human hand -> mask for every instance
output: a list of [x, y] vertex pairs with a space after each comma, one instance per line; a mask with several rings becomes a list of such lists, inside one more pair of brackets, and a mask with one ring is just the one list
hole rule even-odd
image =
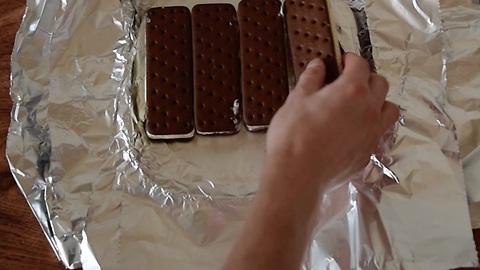
[[388, 83], [384, 77], [371, 72], [367, 61], [351, 52], [344, 55], [344, 70], [337, 80], [324, 87], [325, 67], [320, 59], [313, 60], [299, 79], [295, 88], [272, 120], [267, 135], [267, 165], [287, 170], [293, 175], [297, 173], [303, 175], [302, 179], [310, 179], [316, 182], [319, 178], [329, 180], [339, 177], [345, 177], [360, 170], [368, 164], [369, 159], [384, 132], [398, 119], [399, 113], [398, 106], [385, 100], [388, 89]]
[[294, 90], [272, 120], [267, 135], [267, 156], [258, 191], [244, 226], [232, 251], [227, 259], [223, 269], [298, 269], [308, 243], [315, 222], [316, 208], [319, 204], [319, 197], [325, 185], [339, 177], [344, 177], [359, 170], [366, 165], [380, 138], [391, 125], [398, 119], [399, 111], [397, 106], [385, 100], [389, 83], [381, 76], [370, 72], [368, 63], [360, 57], [353, 54], [346, 54], [344, 58], [345, 69], [337, 80], [324, 87], [325, 67], [322, 61], [318, 59], [312, 61], [300, 77]]

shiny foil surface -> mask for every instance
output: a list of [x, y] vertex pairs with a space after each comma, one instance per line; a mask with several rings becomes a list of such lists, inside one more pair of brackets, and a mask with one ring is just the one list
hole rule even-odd
[[445, 106], [456, 127], [465, 178], [466, 188], [471, 210], [472, 224], [475, 228], [480, 228], [480, 75], [480, 2], [476, 0], [472, 1], [464, 1], [446, 0], [441, 2], [441, 17], [443, 21], [444, 61], [445, 71], [443, 75], [446, 98]]
[[[211, 137], [197, 136], [190, 142], [172, 142], [150, 141], [144, 132], [145, 110], [145, 13], [150, 7], [176, 5], [191, 6], [208, 0], [121, 0], [28, 0], [24, 18], [17, 35], [12, 55], [11, 94], [14, 103], [7, 143], [7, 155], [13, 175], [58, 257], [67, 268], [100, 269], [219, 269], [242, 225], [256, 190], [265, 147], [265, 134], [247, 132], [244, 128], [235, 136]], [[445, 269], [478, 264], [470, 224], [480, 218], [474, 204], [480, 202], [479, 155], [480, 104], [479, 49], [480, 30], [478, 1], [456, 0], [332, 0], [331, 4], [337, 27], [338, 38], [344, 50], [359, 53], [370, 60], [376, 71], [388, 78], [390, 85], [388, 98], [401, 106], [401, 118], [383, 138], [365, 171], [326, 189], [322, 197], [317, 225], [301, 269]], [[238, 4], [238, 0], [217, 0], [216, 2]]]

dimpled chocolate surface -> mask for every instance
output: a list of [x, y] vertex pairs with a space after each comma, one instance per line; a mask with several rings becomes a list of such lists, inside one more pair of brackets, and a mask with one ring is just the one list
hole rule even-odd
[[281, 8], [281, 3], [277, 0], [244, 0], [239, 3], [238, 11], [240, 30], [240, 48], [242, 61], [241, 65], [242, 77], [243, 117], [245, 124], [249, 130], [255, 130], [267, 127], [276, 111], [281, 107], [289, 93], [285, 41], [283, 16], [280, 14]]
[[238, 108], [241, 96], [240, 86], [239, 49], [238, 26], [235, 8], [229, 4], [202, 4], [195, 6], [192, 10], [193, 45], [194, 63], [194, 81], [195, 88], [194, 93], [195, 121], [196, 129], [199, 134], [229, 134], [237, 132], [239, 127], [239, 112]]
[[147, 67], [146, 86], [147, 113], [146, 118], [146, 130], [149, 137], [158, 139], [175, 138], [185, 138], [192, 137], [194, 133], [193, 116], [193, 89], [191, 20], [189, 8], [183, 7], [161, 7], [148, 10], [146, 30], [146, 63]]
[[297, 79], [312, 59], [319, 57], [323, 59], [326, 65], [326, 76], [325, 83], [331, 82], [339, 76], [339, 68], [336, 61], [334, 40], [332, 33], [329, 17], [328, 8], [326, 0], [286, 0], [284, 3], [284, 8], [289, 41], [293, 64], [294, 72]]

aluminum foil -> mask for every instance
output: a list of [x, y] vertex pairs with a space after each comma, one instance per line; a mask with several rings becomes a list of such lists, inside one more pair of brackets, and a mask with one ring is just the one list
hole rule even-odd
[[[203, 1], [184, 0], [132, 1], [101, 0], [30, 0], [12, 52], [11, 96], [13, 100], [12, 119], [7, 141], [7, 156], [13, 174], [59, 259], [69, 268], [100, 269], [212, 269], [220, 267], [242, 225], [258, 184], [258, 175], [262, 165], [265, 140], [264, 134], [241, 131], [238, 135], [212, 138], [198, 136], [189, 143], [149, 142], [143, 129], [144, 114], [144, 24], [144, 13], [149, 7], [165, 5], [192, 5]], [[443, 269], [475, 265], [477, 260], [472, 237], [464, 178], [469, 186], [469, 201], [476, 202], [475, 176], [478, 148], [478, 96], [474, 90], [477, 85], [478, 53], [478, 6], [466, 1], [337, 0], [332, 2], [340, 42], [345, 51], [359, 52], [373, 62], [377, 71], [388, 78], [391, 85], [388, 98], [402, 106], [402, 115], [397, 124], [383, 138], [368, 167], [361, 173], [326, 190], [311, 246], [305, 256], [302, 269]], [[462, 38], [465, 42], [457, 45], [451, 41]], [[218, 2], [237, 4], [237, 0]]]
[[11, 94], [13, 101], [12, 118], [7, 140], [7, 157], [14, 177], [26, 198], [59, 259], [69, 268], [81, 267], [82, 262], [86, 270], [99, 268], [99, 263], [108, 268], [118, 260], [120, 212], [122, 193], [113, 191], [113, 184], [116, 178], [128, 171], [121, 168], [131, 149], [130, 145], [134, 137], [130, 98], [131, 68], [133, 61], [133, 28], [134, 9], [129, 1], [86, 1], [34, 0], [27, 2], [27, 8], [16, 38], [12, 55]]
[[471, 207], [472, 225], [480, 229], [480, 101], [480, 50], [480, 1], [458, 1], [446, 0], [441, 2], [442, 11], [441, 15], [443, 22], [444, 59], [445, 71], [443, 83], [446, 91], [446, 99], [445, 106], [456, 127], [465, 178], [467, 194]]

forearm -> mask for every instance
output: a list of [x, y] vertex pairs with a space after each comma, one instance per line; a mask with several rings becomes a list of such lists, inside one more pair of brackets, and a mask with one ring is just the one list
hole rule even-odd
[[[304, 174], [300, 168], [294, 168], [289, 164], [279, 164], [268, 160], [261, 177], [261, 183], [248, 217], [241, 233], [224, 267], [225, 270], [247, 269], [251, 270], [260, 269], [296, 269], [300, 263], [309, 241], [319, 195], [321, 191], [320, 183], [324, 181], [311, 181], [313, 176]], [[311, 185], [307, 189], [304, 185]]]
[[303, 255], [309, 242], [321, 196], [326, 186], [357, 172], [366, 165], [380, 138], [389, 127], [398, 119], [399, 111], [397, 106], [385, 100], [389, 84], [383, 77], [370, 72], [368, 62], [356, 55], [347, 53], [344, 58], [344, 69], [340, 77], [334, 82], [324, 87], [325, 67], [322, 61], [317, 59], [309, 63], [306, 70], [300, 77], [295, 88], [271, 121], [267, 135], [267, 157], [258, 192], [243, 229], [224, 267], [224, 270], [251, 269], [298, 269]]

